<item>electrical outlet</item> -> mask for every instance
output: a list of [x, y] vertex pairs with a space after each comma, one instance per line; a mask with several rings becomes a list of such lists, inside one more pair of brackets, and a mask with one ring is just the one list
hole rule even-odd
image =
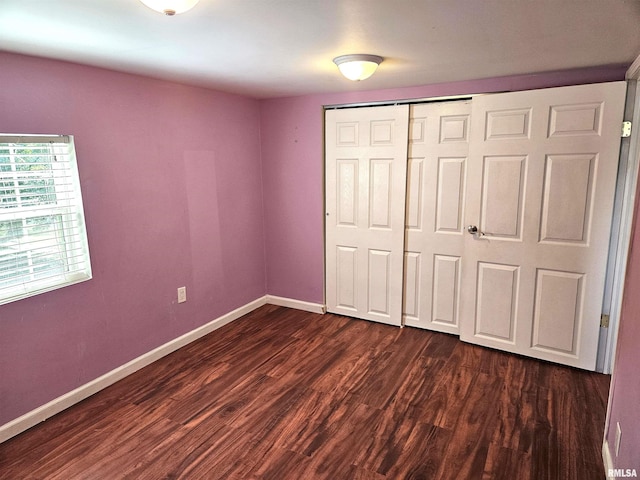
[[177, 289], [178, 303], [182, 303], [186, 302], [186, 287], [180, 287]]
[[616, 458], [619, 454], [619, 452], [621, 437], [621, 428], [619, 422], [616, 422], [616, 427], [615, 446], [615, 450]]

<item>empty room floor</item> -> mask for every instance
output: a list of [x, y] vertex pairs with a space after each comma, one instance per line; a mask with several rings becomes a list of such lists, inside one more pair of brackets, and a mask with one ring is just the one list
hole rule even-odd
[[601, 449], [610, 377], [534, 360], [463, 343], [454, 336], [409, 328], [399, 328], [330, 314], [322, 315], [266, 305], [135, 373], [0, 446], [0, 478], [5, 479], [296, 479], [533, 479], [604, 479]]

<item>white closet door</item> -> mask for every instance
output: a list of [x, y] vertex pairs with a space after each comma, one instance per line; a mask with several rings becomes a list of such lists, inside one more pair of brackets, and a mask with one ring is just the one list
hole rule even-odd
[[465, 238], [464, 207], [471, 106], [470, 100], [414, 105], [411, 109], [409, 132], [409, 157], [408, 161], [405, 266], [404, 320], [405, 325], [450, 333], [459, 334], [458, 314], [459, 310], [461, 263]]
[[609, 83], [482, 96], [473, 99], [470, 150], [467, 188], [466, 223], [477, 227], [479, 234], [465, 234], [465, 253], [462, 266], [461, 338], [466, 341], [559, 363], [593, 370], [595, 366], [620, 140], [620, 132], [625, 94], [625, 82]]
[[395, 325], [401, 325], [402, 308], [405, 197], [406, 193], [406, 168], [409, 106], [395, 106], [328, 110], [325, 117], [326, 215], [326, 285], [327, 311]]

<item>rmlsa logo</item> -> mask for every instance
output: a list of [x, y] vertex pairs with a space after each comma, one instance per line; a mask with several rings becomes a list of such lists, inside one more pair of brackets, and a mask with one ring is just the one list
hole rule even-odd
[[611, 478], [629, 478], [633, 477], [635, 478], [638, 476], [636, 470], [637, 469], [608, 469], [608, 477]]

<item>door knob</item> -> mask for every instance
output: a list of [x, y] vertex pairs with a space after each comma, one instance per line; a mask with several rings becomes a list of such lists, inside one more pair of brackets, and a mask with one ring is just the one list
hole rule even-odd
[[469, 225], [467, 228], [468, 233], [472, 235], [478, 235], [478, 237], [482, 237], [485, 236], [485, 233], [481, 231], [479, 231], [477, 226], [473, 225]]

